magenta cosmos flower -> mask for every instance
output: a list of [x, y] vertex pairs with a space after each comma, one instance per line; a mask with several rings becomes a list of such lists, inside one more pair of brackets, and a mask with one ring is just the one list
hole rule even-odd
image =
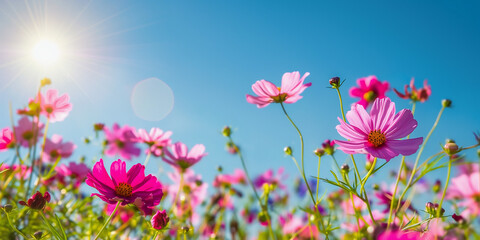
[[72, 109], [72, 105], [69, 101], [69, 95], [65, 93], [64, 95], [58, 96], [58, 91], [55, 89], [48, 89], [45, 95], [40, 94], [41, 114], [45, 115], [51, 123], [52, 122], [63, 121], [67, 116]]
[[452, 184], [448, 189], [447, 197], [451, 199], [457, 199], [461, 200], [458, 204], [458, 206], [467, 208], [460, 215], [467, 216], [478, 216], [480, 213], [480, 172], [476, 172], [471, 174], [463, 174], [451, 180]]
[[272, 83], [268, 81], [264, 80], [260, 80], [253, 84], [252, 87], [253, 92], [259, 96], [246, 95], [247, 102], [252, 104], [256, 104], [258, 108], [262, 108], [268, 105], [273, 102], [278, 103], [294, 103], [303, 97], [299, 95], [307, 88], [311, 86], [311, 83], [303, 84], [304, 80], [310, 73], [305, 73], [301, 78], [299, 71], [289, 72], [283, 74], [281, 87], [277, 87]]
[[11, 142], [12, 144], [13, 139], [13, 135], [12, 131], [8, 128], [5, 128], [1, 130], [0, 135], [0, 152], [5, 150], [10, 147]]
[[121, 127], [115, 122], [111, 130], [104, 126], [104, 131], [106, 139], [108, 143], [105, 153], [108, 156], [114, 156], [118, 154], [123, 158], [128, 159], [126, 160], [131, 160], [132, 156], [139, 156], [141, 151], [140, 148], [136, 147], [136, 144], [138, 140], [135, 133], [135, 128], [125, 125]]
[[62, 142], [62, 136], [55, 134], [49, 139], [47, 137], [45, 144], [43, 156], [43, 161], [48, 162], [55, 162], [59, 156], [63, 159], [70, 157], [76, 147], [76, 145], [71, 142]]
[[376, 99], [369, 114], [361, 104], [353, 105], [351, 109], [346, 115], [349, 124], [338, 118], [341, 124], [336, 126], [338, 133], [350, 141], [335, 140], [335, 143], [340, 146], [337, 148], [348, 154], [362, 153], [363, 154], [370, 154], [374, 157], [384, 159], [388, 161], [392, 158], [400, 154], [407, 156], [415, 153], [418, 149], [419, 145], [423, 142], [423, 138], [419, 138], [399, 140], [399, 138], [403, 138], [410, 134], [417, 126], [417, 121], [413, 119], [413, 116], [410, 110], [404, 109], [395, 114], [395, 104], [388, 98]]
[[[42, 132], [44, 125], [44, 124], [38, 121], [38, 118], [34, 117], [33, 116], [34, 121], [32, 122], [29, 117], [25, 116], [18, 121], [18, 125], [16, 126], [15, 127], [15, 136], [16, 134], [15, 140], [19, 144], [24, 147], [27, 147], [32, 146], [36, 144], [39, 138], [43, 136], [43, 132]], [[35, 139], [35, 135], [36, 133], [36, 137]]]
[[144, 129], [139, 129], [137, 134], [139, 141], [140, 141], [148, 145], [147, 153], [151, 153], [155, 156], [159, 157], [159, 156], [163, 155], [163, 149], [167, 147], [171, 144], [171, 140], [170, 137], [173, 133], [171, 131], [163, 132], [161, 129], [157, 128], [151, 128], [150, 132], [149, 133]]
[[[414, 85], [414, 78], [412, 78], [410, 83], [409, 85], [405, 85], [404, 90], [404, 95], [394, 88], [393, 90], [400, 98], [405, 99], [410, 99], [413, 101], [419, 101], [423, 103], [424, 102], [428, 99], [431, 94], [431, 87], [432, 86], [428, 85], [427, 80], [424, 81], [424, 87], [419, 89], [417, 89]], [[409, 93], [408, 89], [410, 87], [411, 91]]]
[[377, 76], [370, 76], [358, 79], [357, 80], [358, 87], [352, 87], [349, 92], [351, 97], [356, 97], [361, 99], [356, 103], [361, 105], [365, 108], [377, 98], [384, 98], [386, 92], [389, 88], [389, 83], [386, 81], [382, 82], [378, 81]]
[[200, 161], [203, 157], [207, 155], [205, 152], [205, 146], [202, 144], [198, 144], [193, 147], [189, 153], [187, 146], [181, 142], [177, 142], [170, 147], [171, 151], [167, 149], [162, 157], [163, 160], [177, 169], [181, 171], [185, 171], [188, 168]]
[[152, 213], [153, 207], [159, 204], [163, 196], [162, 186], [155, 176], [151, 175], [145, 176], [144, 171], [146, 167], [141, 164], [137, 164], [131, 167], [127, 173], [126, 168], [126, 163], [120, 159], [112, 163], [110, 169], [111, 179], [104, 166], [102, 159], [94, 165], [91, 173], [88, 173], [86, 183], [90, 186], [97, 189], [100, 194], [94, 193], [91, 196], [97, 196], [108, 204], [116, 204], [120, 200], [122, 206], [129, 204], [133, 204], [139, 208], [144, 215], [149, 215]]

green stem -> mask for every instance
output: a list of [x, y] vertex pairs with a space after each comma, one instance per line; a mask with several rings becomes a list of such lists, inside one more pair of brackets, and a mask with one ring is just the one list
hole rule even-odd
[[361, 192], [365, 191], [364, 187], [367, 181], [371, 175], [376, 165], [377, 159], [375, 156], [374, 161], [372, 165], [364, 179], [361, 184], [361, 187], [360, 192]]
[[159, 233], [159, 231], [155, 231], [155, 233], [152, 239], [155, 240], [156, 240], [157, 237]]
[[346, 121], [344, 111], [342, 99], [341, 94], [339, 90], [339, 88], [336, 88], [339, 98], [340, 108], [341, 108], [342, 116], [343, 120]]
[[334, 161], [335, 164], [339, 172], [340, 173], [341, 173], [341, 169], [336, 159], [333, 154], [331, 156]]
[[300, 172], [304, 180], [313, 203], [314, 204], [316, 209], [319, 213], [321, 226], [327, 240], [329, 239], [328, 234], [325, 230], [325, 226], [324, 225], [322, 216], [319, 210], [318, 209], [317, 204], [315, 200], [312, 192], [305, 175], [304, 160], [304, 142], [303, 137], [300, 130], [299, 129], [290, 117], [286, 111], [284, 106], [282, 102], [281, 101], [281, 106], [284, 113], [287, 118], [291, 123], [298, 133], [300, 138], [301, 146], [301, 172]]
[[97, 235], [94, 240], [97, 240], [107, 226], [108, 225], [115, 214], [117, 210], [121, 203], [121, 201], [118, 201], [113, 211], [109, 217], [106, 221]]
[[5, 214], [7, 218], [7, 220], [11, 228], [16, 232], [22, 236], [26, 239], [28, 239], [28, 237], [14, 226], [10, 219], [8, 213], [3, 209], [5, 208], [0, 208], [3, 212], [4, 211]]
[[63, 238], [61, 236], [50, 223], [45, 216], [41, 210], [39, 211], [38, 211], [40, 215], [44, 221], [45, 222], [52, 233], [53, 234], [54, 234], [56, 238], [61, 239]]
[[146, 167], [148, 163], [151, 156], [151, 151], [148, 151], [148, 153], [146, 157], [146, 159], [143, 165]]
[[176, 202], [178, 201], [178, 198], [181, 192], [183, 192], [184, 178], [184, 172], [182, 171], [180, 171], [180, 179], [179, 188], [173, 200], [172, 206], [170, 210], [170, 212], [171, 214], [173, 210], [176, 206]]
[[316, 195], [316, 201], [318, 204], [319, 200], [319, 190], [320, 176], [320, 172], [321, 160], [321, 156], [318, 157], [318, 161], [317, 178]]
[[410, 185], [413, 179], [417, 169], [418, 162], [425, 147], [430, 137], [438, 124], [439, 121], [445, 108], [443, 105], [439, 113], [435, 122], [422, 145], [417, 155], [411, 175], [407, 184], [404, 190], [398, 200], [398, 201], [395, 213], [397, 212], [400, 207], [401, 203], [401, 201], [411, 186], [412, 185]]
[[[394, 190], [391, 196], [391, 200], [388, 218], [387, 221], [387, 229], [389, 229], [391, 222], [393, 210], [393, 206], [395, 201], [395, 198], [399, 182], [403, 168], [405, 161], [405, 156], [402, 156], [401, 165], [400, 163], [400, 168], [398, 171], [398, 173], [395, 185]], [[412, 111], [411, 109], [412, 115], [413, 116], [414, 115], [416, 108], [416, 101], [414, 101], [412, 105]], [[410, 137], [410, 135], [408, 135], [407, 138], [408, 140]]]
[[437, 217], [442, 217], [440, 216], [441, 212], [442, 206], [446, 193], [449, 183], [451, 170], [452, 162], [452, 156], [450, 156], [448, 166], [447, 178], [445, 184], [444, 190], [442, 196], [439, 206], [437, 210]]

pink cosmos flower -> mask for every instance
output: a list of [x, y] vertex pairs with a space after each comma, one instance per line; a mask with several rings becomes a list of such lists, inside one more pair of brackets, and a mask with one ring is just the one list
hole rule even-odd
[[[191, 214], [192, 223], [196, 224], [200, 221], [200, 217], [196, 211], [192, 211], [198, 206], [206, 199], [207, 193], [208, 183], [203, 182], [200, 175], [195, 175], [194, 171], [190, 169], [186, 169], [184, 173], [184, 183], [183, 188], [184, 192], [180, 193], [174, 206], [174, 213], [178, 216], [182, 216], [185, 214]], [[168, 186], [168, 192], [172, 197], [172, 201], [173, 201], [178, 192], [181, 177], [179, 171], [174, 171], [167, 174], [170, 179], [175, 183]]]
[[[432, 86], [428, 85], [427, 80], [424, 81], [424, 87], [417, 90], [414, 85], [414, 78], [412, 78], [410, 84], [411, 85], [405, 85], [405, 89], [404, 87], [405, 94], [400, 93], [399, 91], [394, 88], [393, 90], [400, 98], [405, 99], [410, 99], [413, 101], [419, 101], [423, 103], [424, 102], [428, 99], [431, 94], [431, 87]], [[411, 92], [408, 91], [408, 87], [410, 87], [411, 91]]]
[[[6, 164], [2, 164], [0, 167], [0, 172], [1, 172], [7, 169], [13, 173], [15, 173], [15, 177], [18, 179], [22, 179], [24, 180], [28, 179], [31, 172], [31, 168], [30, 168], [25, 165], [19, 165], [15, 164], [10, 166]], [[6, 176], [10, 173], [6, 172], [8, 173], [6, 173], [2, 174]], [[0, 176], [1, 178], [1, 174]]]
[[252, 85], [252, 90], [259, 96], [246, 95], [247, 102], [252, 104], [256, 104], [258, 108], [262, 108], [268, 105], [273, 102], [278, 103], [294, 103], [303, 97], [299, 95], [307, 88], [311, 86], [311, 83], [303, 84], [304, 80], [310, 73], [306, 72], [301, 78], [299, 71], [289, 72], [283, 74], [281, 87], [277, 87], [272, 83], [268, 81], [264, 80], [260, 80]]
[[218, 187], [222, 185], [245, 184], [246, 182], [246, 176], [243, 170], [239, 169], [235, 169], [233, 174], [229, 175], [230, 174], [223, 174], [217, 175], [215, 179], [214, 180], [213, 185], [214, 187]]
[[282, 189], [286, 189], [286, 187], [282, 182], [286, 181], [287, 175], [283, 173], [285, 172], [283, 166], [278, 169], [277, 175], [274, 175], [274, 170], [270, 169], [266, 171], [262, 174], [253, 180], [253, 183], [256, 188], [262, 188], [262, 186], [266, 183], [274, 185]]
[[110, 169], [111, 179], [104, 166], [102, 159], [94, 165], [91, 173], [88, 173], [86, 183], [90, 186], [97, 189], [100, 194], [94, 193], [91, 196], [97, 196], [108, 204], [116, 204], [120, 200], [122, 206], [129, 204], [133, 204], [139, 208], [144, 215], [149, 215], [152, 213], [153, 207], [159, 204], [163, 196], [162, 186], [155, 176], [151, 175], [145, 176], [144, 171], [146, 167], [141, 164], [134, 164], [127, 173], [126, 168], [126, 163], [120, 159], [112, 163]]
[[[118, 208], [114, 216], [115, 218], [119, 220], [123, 223], [129, 222], [131, 218], [135, 216], [136, 210], [134, 212], [134, 207], [126, 207], [122, 208]], [[105, 211], [108, 216], [110, 216], [115, 209], [116, 205], [117, 204], [107, 204], [105, 208]]]
[[[44, 125], [40, 121], [39, 123], [38, 118], [34, 118], [34, 121], [30, 121], [29, 117], [25, 116], [18, 121], [18, 125], [16, 126], [15, 127], [15, 139], [21, 146], [26, 147], [32, 146], [36, 144], [39, 138], [43, 137], [43, 132], [42, 132]], [[35, 131], [36, 133], [36, 139], [35, 136]], [[35, 126], [35, 130], [33, 129]]]
[[379, 235], [378, 240], [415, 240], [422, 239], [421, 234], [420, 232], [406, 232], [399, 230], [389, 230], [384, 232]]
[[[367, 207], [367, 206], [360, 198], [355, 195], [353, 195], [353, 204], [352, 206], [352, 202], [351, 198], [347, 198], [342, 201], [341, 206], [342, 209], [345, 214], [354, 215], [356, 211], [357, 212], [361, 212], [361, 211], [366, 209]], [[355, 210], [353, 207], [354, 204], [355, 208]]]
[[40, 93], [41, 114], [45, 115], [51, 123], [52, 122], [62, 121], [67, 117], [69, 113], [72, 109], [72, 105], [69, 101], [69, 95], [65, 93], [64, 95], [58, 96], [58, 91], [55, 89], [50, 89], [46, 92], [45, 96]]
[[177, 169], [181, 171], [184, 171], [201, 160], [204, 156], [208, 155], [205, 153], [205, 146], [202, 144], [198, 144], [193, 147], [189, 152], [187, 147], [184, 143], [178, 142], [170, 146], [170, 151], [166, 149], [162, 158], [163, 160]]
[[163, 155], [164, 149], [164, 148], [168, 147], [171, 143], [171, 141], [170, 137], [173, 133], [171, 131], [163, 132], [161, 129], [157, 128], [151, 128], [150, 132], [149, 133], [144, 129], [139, 129], [137, 134], [139, 141], [140, 141], [148, 145], [147, 153], [151, 152], [153, 155], [158, 157], [162, 155]]
[[70, 157], [76, 147], [76, 145], [71, 142], [68, 142], [62, 143], [62, 136], [54, 134], [49, 140], [47, 137], [45, 144], [43, 156], [43, 161], [52, 163], [56, 161], [59, 156], [63, 159]]
[[279, 222], [282, 229], [282, 234], [290, 236], [295, 235], [295, 237], [290, 239], [298, 240], [299, 239], [319, 239], [319, 232], [315, 225], [309, 225], [308, 220], [301, 218], [290, 213], [286, 213], [288, 214], [279, 217]]
[[466, 209], [460, 214], [467, 217], [472, 216], [478, 216], [480, 213], [480, 172], [476, 172], [471, 174], [463, 174], [450, 180], [452, 184], [448, 187], [447, 198], [452, 199], [459, 199], [460, 201], [458, 204], [459, 207], [466, 207]]
[[13, 141], [13, 135], [12, 131], [8, 128], [5, 128], [1, 130], [0, 135], [0, 152], [3, 151], [5, 151], [10, 145]]
[[335, 143], [339, 145], [338, 149], [340, 149], [348, 154], [362, 153], [363, 154], [370, 154], [374, 157], [384, 159], [388, 162], [392, 158], [400, 154], [407, 156], [413, 154], [417, 151], [419, 146], [423, 141], [423, 137], [411, 139], [397, 140], [397, 139], [405, 137], [411, 133], [417, 126], [417, 122], [413, 117], [411, 111], [405, 108], [395, 115], [395, 104], [388, 98], [383, 98], [375, 100], [369, 114], [361, 104], [353, 105], [351, 109], [346, 115], [349, 124], [338, 118], [340, 125], [336, 126], [338, 133], [350, 141], [335, 140]]
[[108, 156], [114, 156], [118, 154], [123, 158], [130, 160], [132, 156], [139, 156], [141, 151], [140, 148], [136, 147], [137, 139], [134, 128], [129, 126], [125, 125], [121, 128], [116, 122], [110, 131], [106, 126], [104, 129], [105, 136], [108, 143], [105, 153]]
[[[350, 223], [346, 222], [341, 224], [341, 228], [346, 230], [349, 232], [358, 232], [366, 226], [372, 226], [373, 222], [372, 217], [368, 214], [364, 216], [363, 216], [361, 221], [359, 221], [358, 225], [355, 221], [355, 223]], [[386, 214], [383, 213], [377, 210], [372, 210], [372, 215], [376, 222], [380, 221], [386, 217]], [[360, 227], [361, 228], [359, 230], [359, 225]], [[350, 204], [351, 206], [351, 202], [350, 200]], [[362, 220], [364, 219], [365, 221]]]
[[352, 87], [349, 92], [351, 97], [357, 97], [361, 99], [356, 103], [362, 105], [365, 109], [371, 103], [378, 98], [383, 99], [385, 96], [386, 91], [388, 91], [389, 87], [389, 83], [386, 81], [382, 82], [378, 81], [377, 76], [370, 76], [358, 79], [357, 80], [358, 87]]
[[61, 181], [65, 181], [64, 180], [65, 177], [69, 177], [73, 179], [74, 181], [74, 186], [78, 188], [84, 181], [89, 173], [91, 172], [89, 168], [84, 163], [80, 163], [70, 162], [68, 166], [64, 164], [60, 165], [61, 166], [56, 167], [57, 174]]
[[159, 230], [160, 230], [166, 227], [169, 221], [169, 218], [166, 212], [166, 210], [162, 210], [164, 211], [159, 211], [152, 217], [151, 222], [153, 228]]

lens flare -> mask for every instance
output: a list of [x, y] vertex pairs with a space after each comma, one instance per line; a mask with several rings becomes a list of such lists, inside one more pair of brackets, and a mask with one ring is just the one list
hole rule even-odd
[[50, 65], [54, 63], [59, 59], [60, 55], [60, 50], [57, 44], [54, 42], [45, 39], [40, 41], [33, 47], [32, 54], [34, 60], [35, 60], [43, 65]]

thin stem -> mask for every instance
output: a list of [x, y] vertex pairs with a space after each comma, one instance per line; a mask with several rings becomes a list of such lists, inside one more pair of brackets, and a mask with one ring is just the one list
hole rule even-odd
[[[387, 229], [389, 229], [391, 222], [393, 210], [393, 206], [395, 201], [395, 198], [399, 182], [403, 168], [405, 161], [405, 156], [402, 156], [402, 158], [396, 181], [393, 193], [392, 192], [391, 199], [389, 213], [387, 221]], [[411, 113], [412, 111], [412, 116], [414, 115], [416, 108], [416, 101], [413, 101], [412, 108]], [[408, 135], [407, 138], [408, 140], [410, 137], [410, 135]]]
[[45, 216], [42, 211], [39, 211], [39, 213], [42, 218], [49, 228], [52, 233], [53, 234], [54, 234], [56, 238], [61, 239], [63, 238], [61, 236], [50, 223]]
[[354, 203], [354, 200], [352, 192], [349, 192], [351, 201], [352, 203], [352, 205], [354, 213], [357, 223], [358, 228], [359, 230], [361, 229], [360, 224], [360, 220], [356, 210], [356, 207]]
[[175, 195], [172, 206], [170, 210], [170, 214], [172, 212], [176, 205], [176, 203], [181, 192], [183, 192], [184, 178], [184, 172], [180, 170], [180, 179], [179, 188], [176, 194]]
[[16, 232], [22, 236], [26, 239], [28, 239], [28, 237], [14, 226], [10, 219], [8, 213], [3, 209], [5, 208], [0, 208], [3, 212], [4, 211], [5, 214], [7, 218], [7, 220], [11, 228]]
[[159, 231], [155, 231], [155, 233], [152, 239], [155, 240], [156, 240], [159, 233]]
[[339, 88], [336, 88], [339, 98], [340, 108], [341, 108], [342, 116], [343, 120], [346, 121], [344, 111], [342, 99], [341, 94], [339, 90]]
[[317, 176], [316, 193], [316, 201], [318, 204], [319, 200], [319, 190], [320, 172], [321, 160], [321, 156], [319, 156], [318, 159], [318, 163]]
[[377, 159], [375, 156], [374, 161], [372, 165], [364, 179], [361, 184], [361, 187], [360, 192], [361, 192], [365, 191], [364, 186], [371, 175], [376, 165]]
[[430, 137], [438, 124], [439, 121], [445, 108], [443, 105], [439, 113], [435, 122], [422, 145], [417, 155], [411, 175], [407, 184], [404, 190], [398, 200], [397, 209], [396, 207], [397, 212], [400, 207], [402, 198], [403, 198], [408, 190], [411, 186], [410, 185], [413, 179], [417, 169], [418, 162], [425, 147]]
[[441, 212], [442, 206], [446, 193], [449, 183], [451, 170], [452, 162], [453, 159], [452, 156], [450, 156], [448, 165], [447, 180], [446, 178], [445, 187], [442, 196], [439, 206], [437, 210], [437, 217], [441, 217]]
[[341, 169], [336, 159], [333, 154], [331, 156], [334, 161], [335, 164], [339, 172], [340, 173], [341, 173]]
[[313, 203], [315, 207], [318, 212], [321, 219], [320, 220], [321, 226], [322, 224], [322, 229], [325, 235], [327, 240], [329, 239], [327, 234], [329, 233], [325, 232], [325, 227], [323, 222], [323, 218], [317, 206], [318, 205], [316, 202], [308, 182], [305, 175], [304, 160], [304, 142], [303, 137], [300, 130], [299, 129], [290, 117], [286, 111], [284, 106], [282, 102], [280, 104], [284, 113], [287, 118], [291, 123], [298, 133], [300, 138], [301, 146], [301, 172], [300, 172], [304, 180]]
[[151, 151], [148, 151], [148, 153], [146, 157], [145, 161], [143, 165], [146, 167], [148, 163], [151, 156]]
[[107, 226], [108, 225], [115, 214], [117, 210], [121, 203], [121, 201], [118, 201], [113, 211], [109, 217], [106, 221], [97, 235], [94, 240], [97, 240]]

